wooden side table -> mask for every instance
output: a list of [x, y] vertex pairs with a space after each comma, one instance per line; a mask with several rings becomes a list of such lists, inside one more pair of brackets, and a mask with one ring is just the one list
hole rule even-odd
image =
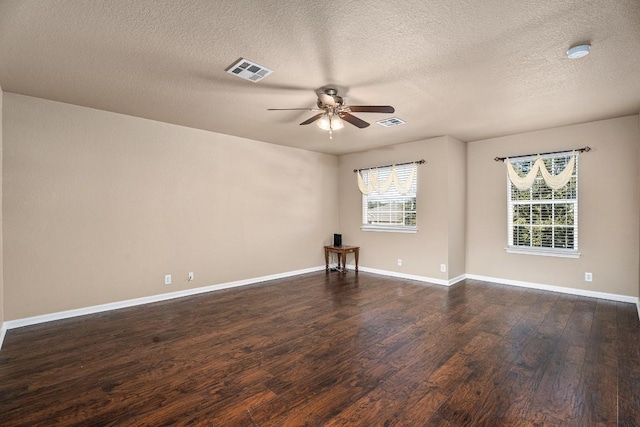
[[329, 254], [334, 253], [338, 254], [338, 268], [344, 273], [346, 273], [346, 257], [348, 253], [353, 253], [355, 258], [355, 272], [358, 272], [359, 247], [355, 246], [337, 246], [330, 245], [324, 246], [326, 267], [327, 272], [329, 269]]

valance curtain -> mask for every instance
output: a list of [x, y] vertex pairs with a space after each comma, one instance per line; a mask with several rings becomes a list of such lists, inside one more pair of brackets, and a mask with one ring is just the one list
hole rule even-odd
[[356, 172], [358, 187], [363, 195], [368, 195], [375, 191], [379, 194], [383, 194], [388, 191], [392, 184], [395, 184], [395, 187], [398, 193], [402, 195], [407, 194], [411, 189], [415, 176], [416, 170], [415, 163], [413, 168], [411, 168], [409, 176], [405, 182], [401, 182], [395, 166], [392, 167], [391, 172], [386, 180], [382, 182], [378, 181], [378, 169], [369, 169], [369, 181], [366, 185], [360, 171]]
[[565, 186], [569, 181], [573, 173], [575, 162], [575, 153], [573, 152], [567, 165], [563, 171], [556, 175], [552, 175], [546, 168], [543, 160], [539, 155], [534, 163], [532, 168], [526, 176], [522, 177], [518, 175], [508, 157], [505, 161], [507, 168], [509, 178], [514, 186], [521, 191], [531, 188], [539, 171], [547, 186], [555, 190], [557, 190]]

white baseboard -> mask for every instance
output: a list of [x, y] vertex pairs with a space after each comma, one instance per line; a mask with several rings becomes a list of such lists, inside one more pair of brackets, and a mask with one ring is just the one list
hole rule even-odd
[[[325, 265], [315, 267], [243, 280], [167, 293], [70, 310], [14, 320], [5, 321], [0, 328], [0, 348], [1, 350], [6, 333], [10, 329], [69, 318], [162, 301], [225, 289], [242, 286], [324, 270]], [[427, 277], [365, 267], [359, 267], [360, 271], [430, 283], [445, 286], [450, 286], [463, 280], [470, 279], [502, 284], [590, 297], [623, 302], [635, 303], [640, 317], [640, 300], [636, 297], [606, 293], [527, 282], [469, 274], [458, 276], [452, 279], [446, 280]], [[354, 269], [354, 265], [347, 265], [347, 269]]]
[[639, 308], [639, 316], [640, 314], [640, 310], [639, 299], [636, 297], [585, 290], [573, 288], [561, 287], [550, 285], [506, 279], [476, 275], [467, 273], [466, 278], [500, 284], [537, 289], [542, 290], [576, 295], [622, 302], [635, 303]]
[[4, 322], [0, 328], [0, 350], [2, 349], [2, 345], [7, 331], [7, 328], [5, 323]]
[[[462, 275], [450, 280], [440, 279], [402, 273], [365, 267], [359, 267], [360, 271], [368, 272], [381, 275], [413, 280], [435, 284], [445, 286], [450, 286], [466, 278]], [[347, 266], [350, 270], [352, 265]]]
[[161, 294], [104, 304], [42, 315], [19, 319], [5, 321], [3, 327], [3, 331], [16, 328], [63, 319], [97, 313], [172, 299], [204, 293], [263, 282], [273, 280], [324, 270], [325, 266], [321, 266], [265, 276], [208, 286]]
[[466, 279], [467, 278], [466, 274], [464, 274], [448, 280], [450, 286]]

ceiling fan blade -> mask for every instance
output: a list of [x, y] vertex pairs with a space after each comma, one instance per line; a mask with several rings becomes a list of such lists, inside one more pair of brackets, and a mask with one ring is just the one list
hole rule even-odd
[[385, 113], [394, 113], [395, 111], [394, 107], [390, 106], [348, 106], [349, 110], [353, 112], [364, 112]]
[[299, 124], [302, 125], [307, 125], [316, 121], [321, 118], [324, 114], [325, 113], [320, 113], [316, 115], [315, 115], [301, 123]]
[[339, 113], [340, 118], [341, 118], [346, 121], [359, 128], [365, 128], [369, 126], [370, 124], [365, 121], [358, 118], [346, 112], [343, 112]]
[[268, 108], [267, 111], [290, 111], [297, 110], [314, 111], [318, 111], [318, 109], [316, 108]]

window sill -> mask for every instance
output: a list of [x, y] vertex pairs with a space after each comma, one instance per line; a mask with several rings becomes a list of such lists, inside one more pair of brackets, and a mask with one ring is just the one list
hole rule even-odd
[[407, 233], [414, 234], [418, 232], [417, 227], [403, 226], [405, 227], [397, 226], [393, 226], [371, 225], [362, 225], [361, 228], [362, 231], [385, 232], [400, 233]]
[[527, 255], [547, 256], [552, 257], [571, 258], [576, 259], [580, 257], [581, 253], [575, 251], [563, 250], [544, 249], [534, 248], [526, 248], [506, 247], [505, 249], [507, 253]]

